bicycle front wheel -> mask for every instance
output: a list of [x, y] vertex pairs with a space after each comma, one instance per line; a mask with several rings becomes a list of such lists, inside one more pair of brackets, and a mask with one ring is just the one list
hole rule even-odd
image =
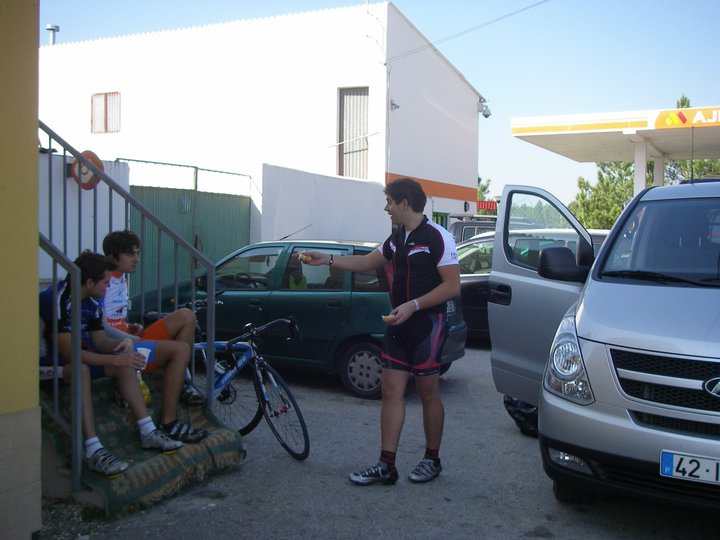
[[[250, 369], [243, 369], [216, 394], [212, 409], [217, 418], [226, 426], [237, 431], [242, 435], [250, 433], [258, 424], [263, 416], [263, 412], [255, 390], [254, 378]], [[195, 382], [199, 390], [205, 395], [206, 381], [205, 373], [196, 373]], [[217, 363], [221, 370], [226, 366], [219, 357]]]
[[294, 458], [298, 460], [303, 460], [309, 456], [309, 434], [302, 414], [290, 389], [282, 378], [273, 367], [262, 361], [253, 366], [256, 371], [256, 377], [255, 386], [258, 400], [260, 401], [263, 414], [274, 435], [286, 451]]

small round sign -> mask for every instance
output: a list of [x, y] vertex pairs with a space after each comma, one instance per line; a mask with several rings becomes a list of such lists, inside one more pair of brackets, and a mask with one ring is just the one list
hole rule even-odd
[[[99, 180], [99, 177], [85, 165], [79, 162], [77, 158], [74, 159], [70, 169], [71, 175], [81, 188], [87, 190], [91, 190], [95, 187]], [[92, 151], [87, 150], [80, 153], [100, 170], [104, 172], [104, 167], [102, 162], [98, 156]]]

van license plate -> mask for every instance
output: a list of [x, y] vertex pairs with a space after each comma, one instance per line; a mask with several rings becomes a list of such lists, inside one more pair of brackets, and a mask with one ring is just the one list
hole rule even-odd
[[706, 457], [683, 454], [665, 450], [661, 451], [660, 476], [678, 478], [692, 481], [719, 484], [720, 484], [720, 460]]

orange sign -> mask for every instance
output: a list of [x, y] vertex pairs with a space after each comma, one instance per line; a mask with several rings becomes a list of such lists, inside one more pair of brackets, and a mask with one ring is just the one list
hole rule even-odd
[[[93, 189], [100, 179], [99, 177], [86, 166], [80, 163], [76, 157], [72, 163], [70, 172], [75, 181], [79, 184], [82, 189], [87, 190]], [[82, 156], [86, 158], [101, 171], [104, 171], [104, 165], [97, 155], [91, 151], [87, 150], [82, 152]]]
[[667, 129], [680, 128], [701, 127], [720, 126], [720, 108], [689, 108], [660, 111], [655, 122], [655, 129]]

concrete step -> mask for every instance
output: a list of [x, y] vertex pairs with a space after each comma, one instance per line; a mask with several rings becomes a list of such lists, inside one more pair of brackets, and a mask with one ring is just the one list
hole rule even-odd
[[[237, 431], [226, 428], [215, 418], [207, 407], [194, 407], [178, 406], [178, 419], [191, 423], [195, 427], [207, 429], [210, 435], [200, 443], [186, 444], [175, 453], [167, 455], [141, 448], [135, 419], [129, 410], [121, 407], [115, 397], [115, 382], [110, 379], [93, 380], [93, 403], [96, 429], [101, 442], [121, 459], [130, 463], [130, 468], [117, 478], [108, 479], [83, 467], [82, 478], [83, 490], [72, 492], [70, 464], [70, 437], [47, 415], [43, 413], [42, 432], [42, 489], [44, 497], [62, 499], [73, 498], [79, 502], [103, 508], [108, 515], [132, 508], [151, 504], [180, 492], [191, 484], [202, 481], [210, 474], [237, 467], [245, 456], [241, 437]], [[154, 421], [159, 424], [161, 371], [146, 377], [152, 392], [153, 402], [149, 408]], [[61, 415], [69, 419], [69, 387], [63, 387], [60, 393]], [[48, 399], [48, 394], [43, 389], [41, 396]]]

